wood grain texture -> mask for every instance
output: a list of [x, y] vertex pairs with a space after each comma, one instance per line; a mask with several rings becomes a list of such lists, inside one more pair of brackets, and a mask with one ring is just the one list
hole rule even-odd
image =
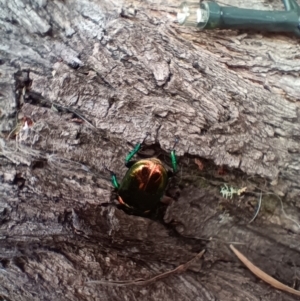
[[[299, 290], [300, 179], [299, 172], [300, 129], [299, 42], [293, 36], [232, 31], [198, 31], [180, 26], [175, 22], [177, 1], [125, 1], [93, 0], [89, 1], [3, 0], [0, 4], [0, 291], [0, 300], [216, 300], [225, 301], [238, 300], [293, 301], [298, 297], [278, 291], [255, 278], [231, 253], [229, 244], [239, 244], [238, 249], [265, 272], [285, 284]], [[181, 138], [176, 151], [179, 156], [179, 171], [169, 193], [179, 190], [181, 196], [167, 208], [163, 219], [151, 219], [128, 215], [115, 206], [109, 176], [103, 168], [104, 164], [121, 178], [125, 173], [124, 158], [133, 145], [142, 140], [146, 132], [152, 133], [146, 140], [147, 150], [155, 152], [164, 162], [169, 163], [167, 154], [173, 146], [175, 134]], [[109, 287], [97, 284], [84, 285], [89, 281], [123, 281], [140, 278], [147, 279], [173, 269], [189, 260], [203, 249], [207, 250], [202, 261], [196, 262], [184, 273], [167, 278], [144, 287]], [[231, 5], [268, 9], [282, 9], [281, 1], [245, 3], [230, 1]], [[224, 183], [237, 188], [248, 187], [245, 194], [224, 200], [220, 194], [220, 188]], [[262, 191], [262, 207], [254, 223], [248, 225]], [[194, 162], [195, 158], [202, 161], [202, 171]], [[33, 121], [32, 127], [25, 122], [26, 117]]]

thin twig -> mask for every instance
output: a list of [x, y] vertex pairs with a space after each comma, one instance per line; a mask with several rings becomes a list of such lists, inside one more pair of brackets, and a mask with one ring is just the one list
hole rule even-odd
[[[253, 185], [254, 188], [259, 189], [264, 192], [265, 195], [274, 195], [279, 201], [281, 206], [281, 210], [285, 218], [286, 218], [296, 224], [299, 229], [300, 229], [300, 224], [295, 220], [287, 215], [285, 211], [283, 206], [283, 202], [280, 196], [277, 194], [273, 192], [270, 192], [266, 190], [264, 190], [255, 185]], [[252, 184], [249, 180], [248, 178], [247, 181]]]
[[151, 284], [157, 281], [167, 277], [176, 273], [181, 273], [187, 270], [190, 265], [196, 260], [202, 257], [205, 251], [206, 250], [203, 250], [199, 253], [192, 259], [186, 263], [181, 265], [174, 269], [158, 275], [146, 280], [144, 280], [140, 278], [134, 280], [122, 281], [104, 281], [100, 280], [90, 281], [86, 282], [86, 284], [101, 284], [111, 286], [126, 286], [133, 285], [142, 286]]
[[235, 254], [250, 271], [257, 277], [270, 285], [275, 288], [295, 295], [300, 296], [300, 291], [294, 289], [280, 282], [269, 275], [257, 267], [251, 262], [240, 252], [232, 245], [230, 245], [231, 250], [235, 253]]
[[257, 217], [261, 207], [262, 199], [262, 191], [260, 194], [260, 200], [259, 198], [257, 209], [255, 214], [251, 220], [250, 219], [249, 224], [253, 222], [256, 218]]
[[80, 113], [76, 110], [71, 108], [72, 107], [61, 106], [63, 105], [58, 104], [53, 102], [52, 105], [61, 109], [64, 109], [74, 114], [83, 120], [90, 126], [94, 129], [98, 129], [89, 121]]

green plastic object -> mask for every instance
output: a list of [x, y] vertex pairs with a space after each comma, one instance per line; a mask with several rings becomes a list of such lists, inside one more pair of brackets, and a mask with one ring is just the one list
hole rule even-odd
[[275, 32], [290, 32], [300, 37], [300, 10], [299, 6], [295, 0], [282, 0], [286, 11], [270, 11], [260, 10], [244, 9], [230, 6], [228, 7], [221, 6], [214, 2], [210, 2], [192, 3], [186, 2], [181, 5], [181, 11], [177, 14], [178, 22], [181, 24], [193, 26], [203, 29], [213, 29], [217, 28], [222, 29], [250, 29]]

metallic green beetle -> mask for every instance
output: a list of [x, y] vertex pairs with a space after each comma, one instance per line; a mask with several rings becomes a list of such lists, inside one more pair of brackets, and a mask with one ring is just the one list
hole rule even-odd
[[123, 205], [125, 209], [129, 209], [129, 211], [144, 214], [151, 212], [156, 209], [158, 204], [163, 197], [168, 184], [169, 179], [177, 170], [177, 161], [174, 148], [178, 142], [177, 136], [171, 153], [172, 171], [168, 171], [160, 160], [156, 158], [152, 158], [135, 161], [131, 160], [134, 156], [141, 148], [142, 144], [149, 134], [148, 132], [142, 143], [138, 143], [132, 151], [125, 157], [125, 166], [129, 168], [120, 185], [118, 182], [115, 173], [107, 169], [111, 174], [111, 180], [114, 187], [118, 193], [118, 202]]

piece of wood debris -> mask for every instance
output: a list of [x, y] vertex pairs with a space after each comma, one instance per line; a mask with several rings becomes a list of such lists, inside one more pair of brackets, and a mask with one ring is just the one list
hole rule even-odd
[[240, 252], [232, 245], [229, 245], [231, 249], [244, 265], [257, 277], [270, 285], [275, 288], [295, 295], [300, 296], [300, 291], [294, 289], [280, 282], [269, 275], [257, 267], [251, 262]]

